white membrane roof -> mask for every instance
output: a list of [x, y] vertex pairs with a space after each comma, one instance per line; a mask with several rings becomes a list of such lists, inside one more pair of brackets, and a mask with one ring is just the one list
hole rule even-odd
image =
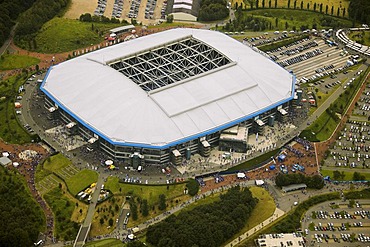
[[[263, 55], [222, 33], [208, 30], [180, 28], [145, 36], [86, 54], [59, 64], [51, 68], [44, 80], [42, 90], [62, 108], [73, 116], [85, 126], [112, 143], [117, 144], [158, 148], [162, 148], [229, 127], [281, 104], [291, 99], [294, 84], [293, 75]], [[189, 35], [207, 44], [231, 60], [230, 64], [184, 80], [176, 82], [153, 91], [147, 92], [123, 74], [108, 65], [114, 62], [138, 54], [142, 54], [145, 50], [158, 48], [168, 43], [183, 39]]]

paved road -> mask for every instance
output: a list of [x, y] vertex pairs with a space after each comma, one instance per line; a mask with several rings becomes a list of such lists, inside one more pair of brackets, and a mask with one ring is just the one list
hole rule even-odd
[[97, 204], [100, 192], [101, 187], [103, 183], [103, 177], [100, 175], [96, 184], [96, 188], [92, 196], [91, 202], [89, 205], [88, 211], [84, 222], [81, 226], [81, 229], [78, 234], [75, 241], [74, 247], [81, 246], [85, 245], [84, 244], [90, 229], [93, 218], [95, 212], [95, 208]]
[[8, 47], [11, 43], [13, 39], [15, 32], [15, 31], [17, 24], [13, 26], [10, 32], [10, 34], [8, 38], [0, 48], [0, 56], [6, 51]]

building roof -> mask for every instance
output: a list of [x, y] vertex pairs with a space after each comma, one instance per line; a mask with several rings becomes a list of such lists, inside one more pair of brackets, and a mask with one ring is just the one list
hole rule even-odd
[[0, 157], [0, 165], [5, 166], [11, 163], [12, 162], [9, 158], [5, 157]]
[[[294, 90], [294, 76], [263, 55], [222, 33], [208, 30], [178, 28], [142, 37], [83, 55], [59, 64], [49, 69], [41, 88], [61, 108], [69, 113], [87, 127], [110, 142], [116, 144], [155, 148], [163, 148], [227, 128], [264, 112], [292, 99]], [[148, 51], [160, 54], [159, 49], [175, 49], [172, 56], [162, 56], [162, 64], [158, 66], [174, 66], [174, 74], [179, 68], [188, 71], [188, 76], [151, 91], [146, 91], [134, 80], [113, 67], [117, 62], [150, 54]], [[192, 74], [191, 69], [198, 70], [202, 68], [201, 58], [193, 58], [182, 65], [172, 65], [181, 49], [193, 52], [190, 47], [167, 48], [186, 39], [191, 39], [212, 48], [204, 54], [204, 64], [215, 63], [216, 59], [208, 59], [209, 56], [223, 56], [230, 63]], [[127, 69], [131, 66], [122, 63]], [[134, 65], [130, 69], [137, 70]]]
[[307, 185], [305, 184], [291, 184], [293, 185], [283, 186], [282, 187], [282, 191], [287, 192], [296, 190], [303, 189], [307, 188]]
[[110, 30], [110, 33], [114, 33], [126, 31], [130, 29], [134, 29], [136, 27], [133, 25], [125, 25], [127, 26], [123, 26], [115, 28]]

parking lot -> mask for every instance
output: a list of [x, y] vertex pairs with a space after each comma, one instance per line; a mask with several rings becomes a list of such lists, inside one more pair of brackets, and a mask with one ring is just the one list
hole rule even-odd
[[266, 53], [269, 55], [280, 65], [291, 71], [296, 75], [298, 83], [303, 82], [307, 82], [327, 76], [329, 76], [342, 71], [345, 66], [346, 68], [348, 58], [349, 60], [349, 55], [337, 46], [331, 44], [327, 44], [322, 38], [316, 37], [312, 38], [305, 38], [288, 45], [279, 48]]
[[340, 201], [326, 202], [315, 206], [308, 210], [304, 218], [302, 225], [302, 229], [306, 235], [308, 246], [321, 245], [349, 246], [368, 245], [370, 242], [369, 228], [370, 230], [370, 200], [360, 200], [356, 201], [353, 207], [349, 207], [349, 200], [345, 201]]

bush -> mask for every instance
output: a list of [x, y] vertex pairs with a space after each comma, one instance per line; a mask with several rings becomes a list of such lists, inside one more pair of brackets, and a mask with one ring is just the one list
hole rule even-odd
[[186, 185], [186, 187], [188, 190], [188, 194], [192, 196], [193, 196], [197, 194], [199, 190], [199, 184], [196, 180], [192, 179], [189, 179]]

